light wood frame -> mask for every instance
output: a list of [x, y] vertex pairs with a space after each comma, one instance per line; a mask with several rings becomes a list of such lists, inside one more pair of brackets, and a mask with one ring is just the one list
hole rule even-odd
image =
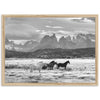
[[[5, 86], [55, 86], [59, 85], [62, 86], [68, 85], [81, 86], [85, 86], [83, 85], [88, 86], [94, 86], [98, 85], [98, 15], [94, 14], [88, 14], [90, 15], [82, 14], [80, 15], [76, 14], [78, 15], [74, 14], [76, 15], [72, 14], [68, 15], [69, 14], [65, 14], [61, 15], [63, 14], [59, 14], [53, 15], [55, 14], [51, 15], [52, 14], [48, 15], [2, 15], [2, 85]], [[74, 17], [72, 18], [77, 17], [95, 17], [96, 21], [95, 19], [95, 31], [96, 29], [95, 36], [95, 69], [96, 73], [95, 76], [96, 82], [94, 83], [5, 83], [5, 18], [7, 17], [44, 17], [42, 18], [47, 17], [63, 17], [61, 18]]]

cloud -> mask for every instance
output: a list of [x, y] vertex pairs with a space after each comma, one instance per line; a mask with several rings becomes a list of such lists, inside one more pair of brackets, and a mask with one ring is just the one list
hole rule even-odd
[[5, 32], [6, 36], [10, 39], [33, 39], [31, 38], [35, 39], [38, 39], [40, 34], [38, 33], [41, 31], [36, 28], [30, 25], [26, 24], [8, 24], [10, 25], [6, 25], [5, 30]]
[[39, 40], [45, 35], [52, 35], [54, 33], [58, 35], [56, 36], [65, 36], [69, 34], [72, 35], [77, 33], [75, 32], [84, 32], [82, 31], [86, 32], [83, 34], [88, 33], [95, 33], [95, 18], [53, 18], [55, 17], [49, 18], [51, 17], [47, 18], [38, 18], [30, 17], [12, 18], [8, 17], [10, 18], [6, 18], [5, 23], [5, 30], [6, 36], [10, 38], [11, 39], [32, 39]]
[[[58, 20], [60, 20], [68, 22], [72, 21], [73, 22], [86, 23], [90, 23], [90, 24], [95, 22], [95, 17], [74, 17], [70, 18], [58, 18]], [[57, 19], [57, 18], [56, 17], [56, 19]]]
[[95, 17], [89, 17], [91, 18], [86, 18], [88, 19], [94, 22], [95, 22]]
[[64, 28], [60, 26], [50, 26], [48, 25], [44, 27], [49, 28], [55, 28], [59, 29], [60, 28]]
[[94, 23], [95, 22], [95, 18], [72, 18], [74, 19], [70, 19], [73, 21], [83, 23]]

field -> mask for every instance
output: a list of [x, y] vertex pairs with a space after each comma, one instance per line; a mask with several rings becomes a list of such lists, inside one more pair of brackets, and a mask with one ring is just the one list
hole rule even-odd
[[29, 59], [15, 58], [7, 58], [5, 61], [5, 82], [8, 83], [94, 83], [95, 81], [95, 59], [90, 58], [88, 59], [79, 59], [81, 58], [77, 59], [70, 59], [69, 58], [70, 64], [68, 64], [67, 69], [67, 70], [62, 69], [62, 68], [58, 69], [57, 70], [56, 65], [53, 70], [40, 70], [40, 73], [38, 69], [41, 68], [42, 64], [44, 63], [48, 63], [53, 60], [59, 63], [63, 63], [67, 60], [69, 59], [30, 59], [28, 58]]

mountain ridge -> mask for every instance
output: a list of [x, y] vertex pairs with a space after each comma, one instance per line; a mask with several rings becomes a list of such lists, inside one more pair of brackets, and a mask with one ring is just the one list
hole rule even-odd
[[[59, 42], [57, 39], [56, 34], [55, 36], [54, 32], [52, 36], [46, 35], [40, 40], [40, 42], [35, 41], [33, 40], [29, 40], [22, 45], [20, 44], [21, 45], [16, 44], [12, 41], [8, 41], [10, 40], [6, 38], [5, 41], [5, 46], [6, 50], [8, 48], [9, 50], [21, 51], [26, 52], [30, 52], [35, 51], [39, 49], [49, 49], [47, 48], [52, 49], [60, 48], [65, 49], [71, 49], [86, 48], [95, 48], [95, 35], [91, 34], [93, 35], [89, 34], [91, 35], [87, 34], [81, 34], [81, 33], [77, 35], [75, 36], [77, 37], [70, 38], [72, 37], [68, 35], [67, 37], [62, 36], [62, 37], [59, 38]], [[8, 47], [9, 47], [11, 48], [9, 49]]]
[[79, 58], [90, 57], [94, 58], [95, 56], [95, 48], [88, 48], [74, 49], [65, 49], [57, 48], [55, 49], [40, 49], [33, 52], [25, 52], [19, 51], [21, 52], [17, 51], [5, 50], [5, 57], [8, 58], [41, 58], [45, 59], [60, 58]]

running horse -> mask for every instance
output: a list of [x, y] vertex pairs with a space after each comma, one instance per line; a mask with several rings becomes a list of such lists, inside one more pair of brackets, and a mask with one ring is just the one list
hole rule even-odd
[[58, 65], [58, 70], [59, 68], [60, 67], [66, 68], [64, 69], [66, 70], [67, 63], [68, 64], [70, 64], [69, 60], [64, 63], [60, 63], [56, 64]]

